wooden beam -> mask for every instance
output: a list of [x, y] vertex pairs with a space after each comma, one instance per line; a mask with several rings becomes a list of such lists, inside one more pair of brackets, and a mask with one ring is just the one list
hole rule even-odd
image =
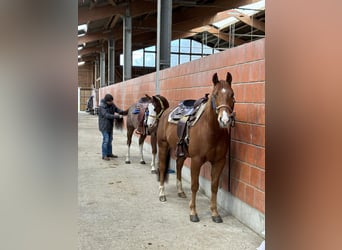
[[78, 55], [84, 56], [88, 54], [96, 53], [100, 53], [101, 49], [102, 48], [96, 47], [92, 47], [90, 48], [86, 48], [78, 51]]
[[[196, 28], [217, 22], [225, 19], [232, 16], [226, 12], [217, 13], [217, 10], [211, 8], [207, 9], [199, 8], [189, 8], [184, 11], [177, 13], [173, 14], [173, 32], [184, 34], [186, 31], [190, 37], [191, 35], [190, 30]], [[80, 44], [97, 40], [108, 39], [109, 36], [114, 36], [114, 40], [118, 40], [122, 39], [122, 27], [112, 32], [107, 34], [103, 34], [102, 32], [93, 33], [89, 33], [82, 37], [78, 38], [78, 44]], [[143, 20], [133, 20], [132, 28], [139, 28], [139, 32], [143, 33], [142, 27], [147, 29], [149, 33], [151, 29], [156, 29], [156, 18], [151, 16]], [[253, 0], [248, 0], [232, 1], [221, 0], [217, 3], [225, 6], [229, 9], [230, 8], [235, 8], [245, 4], [256, 2]], [[133, 36], [134, 36], [137, 31], [133, 31]], [[235, 44], [239, 44], [238, 40]]]
[[109, 29], [113, 29], [119, 20], [120, 20], [121, 16], [119, 15], [115, 15], [115, 16], [109, 28]]
[[262, 22], [254, 18], [252, 17], [254, 16], [249, 16], [239, 11], [236, 11], [234, 10], [235, 13], [232, 13], [233, 16], [243, 22], [255, 28], [264, 32], [265, 32], [265, 23]]
[[[115, 15], [124, 15], [125, 13], [126, 5], [121, 5], [111, 6], [107, 5], [109, 6], [103, 6], [94, 8], [90, 10], [89, 8], [85, 7], [80, 7], [78, 10], [78, 24], [81, 24], [96, 20], [101, 19]], [[142, 15], [151, 12], [155, 12], [156, 8], [156, 3], [152, 2], [141, 2], [137, 1], [130, 4], [130, 6], [131, 16], [134, 17]]]
[[[206, 31], [210, 33], [218, 38], [219, 38], [225, 41], [229, 42], [230, 40], [230, 34], [226, 35], [226, 34], [219, 32], [221, 31], [211, 26], [208, 25], [193, 29], [190, 31], [197, 33], [201, 33]], [[246, 43], [244, 41], [238, 38], [234, 37], [234, 44], [239, 45]]]

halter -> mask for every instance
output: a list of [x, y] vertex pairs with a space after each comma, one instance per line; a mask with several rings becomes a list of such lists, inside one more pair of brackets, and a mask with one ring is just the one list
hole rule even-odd
[[235, 125], [235, 112], [233, 112], [233, 110], [229, 105], [223, 104], [216, 107], [215, 100], [216, 102], [216, 97], [213, 95], [211, 99], [211, 105], [213, 109], [216, 113], [217, 114], [218, 114], [221, 108], [227, 108], [230, 114], [228, 115], [231, 121], [231, 126], [234, 127]]

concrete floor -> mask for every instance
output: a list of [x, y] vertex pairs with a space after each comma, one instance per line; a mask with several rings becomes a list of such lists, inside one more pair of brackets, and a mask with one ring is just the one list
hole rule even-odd
[[193, 223], [189, 221], [189, 210], [188, 205], [191, 192], [189, 183], [183, 181], [183, 188], [188, 197], [187, 199], [178, 198], [176, 190], [176, 181], [175, 174], [170, 174], [169, 182], [166, 187], [167, 202], [163, 203], [158, 200], [158, 190], [159, 184], [156, 180], [156, 176], [150, 173], [151, 154], [146, 151], [145, 156], [146, 165], [139, 164], [139, 152], [136, 138], [131, 149], [131, 164], [124, 164], [127, 149], [126, 142], [126, 136], [124, 132], [114, 131], [113, 150], [120, 158], [106, 162], [101, 159], [100, 148], [102, 137], [97, 128], [97, 117], [86, 113], [79, 113], [78, 144], [78, 164], [79, 172], [78, 177], [79, 217], [78, 221], [79, 227], [79, 236], [78, 241], [79, 249], [92, 249], [96, 250], [121, 249], [225, 249], [233, 250], [250, 249], [255, 250], [261, 243], [263, 239], [226, 212], [221, 209], [219, 211], [224, 221], [220, 224], [212, 223], [209, 207], [209, 199], [200, 192], [197, 197], [197, 211], [200, 219], [200, 223]]

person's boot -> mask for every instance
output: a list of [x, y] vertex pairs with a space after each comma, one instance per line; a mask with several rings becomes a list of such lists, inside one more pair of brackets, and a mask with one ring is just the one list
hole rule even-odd
[[107, 155], [107, 157], [114, 158], [118, 158], [118, 156], [113, 154], [109, 154], [111, 155]]
[[107, 157], [102, 157], [103, 160], [108, 161], [110, 160], [110, 158], [106, 156]]

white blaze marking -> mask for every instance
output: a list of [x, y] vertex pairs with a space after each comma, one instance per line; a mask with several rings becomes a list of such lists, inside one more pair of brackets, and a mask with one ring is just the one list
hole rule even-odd
[[152, 127], [155, 122], [156, 118], [155, 120], [156, 112], [155, 113], [154, 108], [153, 104], [150, 103], [148, 106], [149, 115], [148, 118], [147, 122], [147, 126]]
[[224, 88], [223, 87], [221, 91], [223, 94], [227, 92], [228, 91]]
[[224, 109], [222, 112], [222, 119], [221, 117], [222, 122], [227, 123], [229, 120], [229, 118], [227, 113]]

